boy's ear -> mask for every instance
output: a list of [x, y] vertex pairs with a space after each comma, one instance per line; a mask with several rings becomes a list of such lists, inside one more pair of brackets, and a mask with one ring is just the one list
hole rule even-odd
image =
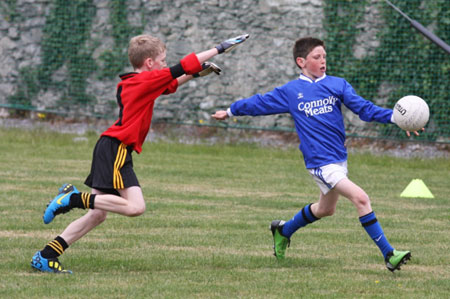
[[303, 68], [305, 65], [305, 59], [301, 57], [297, 57], [296, 60], [297, 65], [301, 68]]
[[151, 69], [153, 66], [154, 62], [152, 58], [146, 58], [144, 61], [144, 66], [148, 68], [149, 69]]

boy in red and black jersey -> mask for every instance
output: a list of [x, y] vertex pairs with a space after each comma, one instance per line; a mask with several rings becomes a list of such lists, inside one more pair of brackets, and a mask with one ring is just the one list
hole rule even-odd
[[159, 39], [148, 35], [139, 35], [130, 40], [128, 51], [129, 60], [134, 68], [134, 72], [121, 75], [121, 81], [117, 87], [117, 101], [120, 109], [118, 118], [115, 123], [102, 134], [95, 147], [92, 160], [91, 171], [84, 184], [92, 188], [91, 193], [79, 192], [72, 184], [65, 184], [59, 189], [59, 193], [48, 205], [43, 217], [44, 223], [49, 224], [56, 215], [67, 212], [74, 208], [90, 209], [85, 215], [71, 223], [63, 232], [34, 255], [30, 265], [35, 269], [46, 272], [63, 273], [71, 273], [71, 271], [63, 269], [58, 258], [68, 247], [106, 219], [107, 213], [112, 212], [127, 216], [138, 216], [144, 213], [146, 204], [138, 180], [133, 169], [132, 152], [140, 153], [150, 127], [153, 112], [154, 102], [160, 95], [174, 93], [178, 87], [195, 77], [205, 76], [213, 72], [220, 74], [220, 68], [207, 60], [218, 54], [230, 51], [248, 38], [248, 35], [242, 35], [225, 41], [213, 48], [198, 54], [192, 53], [181, 59], [179, 64], [167, 68], [166, 59], [166, 47]]

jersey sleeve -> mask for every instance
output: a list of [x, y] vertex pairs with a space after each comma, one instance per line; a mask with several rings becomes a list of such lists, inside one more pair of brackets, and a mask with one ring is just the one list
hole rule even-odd
[[392, 109], [383, 108], [378, 106], [367, 100], [358, 95], [351, 85], [346, 81], [344, 80], [343, 98], [343, 102], [347, 108], [359, 116], [361, 120], [368, 122], [374, 121], [382, 123], [391, 123], [393, 111]]
[[186, 74], [191, 75], [200, 72], [202, 69], [202, 67], [200, 63], [196, 54], [195, 53], [191, 53], [182, 59], [180, 62]]
[[195, 53], [191, 53], [182, 59], [179, 64], [176, 65], [169, 68], [171, 75], [173, 79], [169, 84], [163, 94], [170, 94], [176, 92], [178, 86], [178, 82], [177, 78], [185, 74], [194, 74], [199, 72], [203, 69]]
[[231, 113], [236, 116], [248, 115], [252, 116], [267, 115], [285, 113], [289, 113], [289, 107], [287, 98], [281, 88], [275, 88], [275, 89], [263, 95], [259, 94], [254, 95], [248, 98], [242, 99], [233, 103], [230, 107]]
[[195, 53], [191, 53], [179, 61], [181, 62], [169, 68], [173, 78], [175, 79], [183, 75], [183, 74], [192, 75], [201, 71], [202, 67], [200, 63], [196, 54]]
[[170, 84], [166, 87], [168, 88], [162, 93], [166, 95], [168, 94], [175, 93], [178, 87], [178, 80], [174, 79], [169, 83]]

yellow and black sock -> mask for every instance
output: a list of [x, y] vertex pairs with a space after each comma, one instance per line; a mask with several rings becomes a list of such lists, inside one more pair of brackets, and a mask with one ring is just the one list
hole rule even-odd
[[52, 258], [56, 258], [59, 256], [69, 247], [65, 240], [59, 236], [57, 236], [54, 240], [48, 243], [41, 252], [41, 256], [47, 259]]
[[79, 193], [73, 193], [70, 198], [70, 205], [72, 208], [77, 207], [75, 208], [88, 209], [94, 209], [95, 194], [85, 193], [86, 192], [83, 192]]

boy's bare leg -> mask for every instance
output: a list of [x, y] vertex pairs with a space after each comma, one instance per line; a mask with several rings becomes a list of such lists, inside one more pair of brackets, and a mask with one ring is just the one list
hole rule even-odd
[[314, 215], [319, 218], [322, 218], [326, 216], [330, 216], [333, 215], [336, 209], [337, 202], [339, 198], [339, 193], [335, 190], [337, 189], [331, 189], [325, 196], [321, 191], [320, 195], [319, 202], [315, 203], [311, 205], [311, 209]]
[[98, 210], [89, 210], [85, 215], [76, 220], [69, 224], [60, 236], [66, 241], [69, 246], [85, 235], [94, 228], [102, 223], [106, 219], [107, 213], [106, 211]]
[[85, 215], [74, 221], [68, 226], [60, 236], [70, 245], [86, 234], [91, 230], [103, 222], [106, 218], [108, 211], [128, 216], [137, 216], [142, 214], [145, 210], [145, 202], [140, 187], [130, 187], [119, 191], [123, 197], [121, 197], [114, 195], [102, 193], [94, 188], [91, 193], [96, 194], [94, 209], [89, 210]]
[[144, 213], [146, 207], [141, 188], [136, 186], [118, 190], [121, 195], [122, 196], [118, 196], [109, 194], [100, 194], [95, 197], [95, 202], [94, 209], [97, 209], [110, 212], [117, 213], [123, 215], [132, 217], [134, 216], [138, 216]]
[[387, 239], [380, 224], [377, 219], [374, 212], [372, 210], [370, 200], [367, 194], [357, 185], [348, 179], [342, 179], [335, 187], [336, 191], [340, 194], [348, 198], [355, 206], [358, 212], [360, 221], [366, 232], [378, 247], [383, 255], [387, 268], [391, 271], [399, 270], [401, 265], [405, 264], [410, 259], [411, 255], [411, 251], [396, 251], [391, 245]]
[[340, 195], [342, 195], [350, 199], [357, 209], [360, 216], [363, 216], [372, 212], [371, 210], [370, 201], [366, 193], [359, 187], [348, 179], [344, 178], [337, 183], [335, 187], [326, 194], [320, 193], [319, 201], [311, 205], [307, 205], [301, 210], [290, 220], [286, 222], [278, 220], [272, 221], [270, 228], [272, 232], [274, 240], [274, 253], [277, 258], [280, 259], [284, 258], [285, 251], [289, 243], [289, 239], [295, 231], [324, 217], [333, 215]]
[[370, 200], [368, 196], [364, 190], [347, 178], [344, 178], [338, 182], [332, 191], [334, 190], [343, 196], [347, 198], [353, 203], [357, 210], [360, 217], [368, 214], [372, 212]]
[[330, 216], [334, 214], [339, 196], [339, 192], [333, 188], [325, 195], [321, 191], [319, 201], [315, 203], [307, 205], [300, 210], [293, 218], [286, 222], [281, 220], [273, 220], [270, 226], [274, 240], [274, 254], [279, 260], [284, 258], [286, 249], [290, 242], [290, 237], [299, 229], [318, 220], [323, 217]]

